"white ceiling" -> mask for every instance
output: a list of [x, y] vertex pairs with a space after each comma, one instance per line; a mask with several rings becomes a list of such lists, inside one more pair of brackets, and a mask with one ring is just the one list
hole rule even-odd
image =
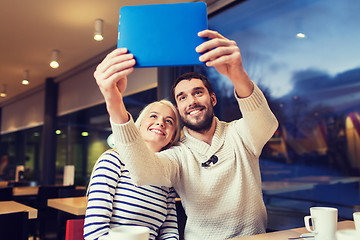
[[[0, 107], [16, 97], [23, 95], [35, 88], [43, 86], [46, 78], [58, 76], [74, 68], [89, 59], [111, 49], [116, 47], [119, 9], [125, 5], [134, 5], [182, 2], [193, 2], [189, 0], [153, 0], [149, 1], [143, 0], [63, 0], [59, 1], [51, 0], [1, 0], [0, 11], [0, 92], [3, 90], [3, 84], [7, 84], [7, 98], [0, 98]], [[94, 27], [94, 21], [98, 18], [104, 19], [103, 31], [104, 41], [97, 42], [93, 39]], [[49, 67], [51, 55], [53, 49], [57, 49], [61, 52], [59, 60], [60, 66], [57, 70]], [[25, 86], [21, 84], [25, 70], [29, 70], [29, 85]], [[208, 6], [217, 4], [222, 1], [207, 0]]]

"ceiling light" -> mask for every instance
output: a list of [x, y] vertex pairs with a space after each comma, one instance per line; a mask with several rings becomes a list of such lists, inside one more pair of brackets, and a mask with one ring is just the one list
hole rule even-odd
[[6, 90], [7, 86], [6, 84], [3, 84], [3, 88], [1, 92], [0, 93], [0, 97], [1, 97], [5, 98], [7, 95], [7, 88]]
[[59, 66], [58, 60], [59, 56], [59, 50], [54, 50], [53, 49], [52, 54], [50, 65], [53, 68], [58, 68]]
[[94, 40], [98, 41], [102, 41], [103, 39], [102, 32], [103, 20], [101, 19], [96, 19], [95, 21], [94, 28], [95, 26], [94, 36]]
[[23, 86], [24, 85], [28, 85], [29, 83], [29, 70], [25, 70], [24, 73], [24, 77], [22, 81]]
[[300, 32], [298, 33], [297, 33], [296, 37], [302, 39], [302, 38], [306, 38], [306, 34], [305, 34], [301, 32]]

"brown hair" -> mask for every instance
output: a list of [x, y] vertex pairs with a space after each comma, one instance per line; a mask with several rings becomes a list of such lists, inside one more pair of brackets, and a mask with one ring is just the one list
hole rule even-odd
[[182, 80], [199, 79], [203, 82], [204, 85], [207, 89], [210, 95], [213, 93], [214, 93], [213, 88], [210, 82], [207, 77], [201, 74], [193, 72], [191, 72], [183, 74], [176, 79], [171, 88], [171, 92], [172, 102], [177, 105], [175, 97], [175, 89], [178, 83], [182, 81]]

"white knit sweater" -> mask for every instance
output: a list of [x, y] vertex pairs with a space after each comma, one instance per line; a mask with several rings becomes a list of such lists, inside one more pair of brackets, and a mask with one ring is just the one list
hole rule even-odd
[[[265, 206], [263, 202], [261, 186], [261, 179], [258, 159], [264, 145], [274, 133], [278, 125], [277, 120], [270, 110], [265, 98], [259, 88], [255, 85], [253, 93], [247, 98], [237, 99], [244, 118], [227, 123], [220, 121], [216, 118], [216, 127], [211, 146], [206, 143], [194, 138], [184, 129], [184, 137], [178, 145], [156, 154], [152, 154], [146, 147], [132, 119], [124, 124], [117, 124], [111, 123], [115, 139], [115, 144], [122, 159], [127, 159], [126, 163], [133, 180], [139, 185], [149, 184], [173, 186], [181, 198], [182, 203], [188, 217], [185, 230], [185, 240], [225, 239], [256, 234], [265, 232], [267, 221], [267, 216]], [[207, 161], [213, 154], [219, 158], [217, 163], [206, 168], [202, 167], [201, 163]]]

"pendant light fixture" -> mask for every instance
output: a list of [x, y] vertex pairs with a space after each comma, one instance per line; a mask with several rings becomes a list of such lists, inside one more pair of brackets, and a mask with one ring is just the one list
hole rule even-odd
[[0, 93], [0, 97], [4, 98], [7, 97], [7, 85], [5, 84], [3, 84], [3, 87]]
[[95, 20], [94, 29], [95, 27], [94, 34], [94, 40], [98, 41], [102, 41], [103, 39], [102, 31], [103, 25], [103, 20], [101, 19], [97, 19]]
[[58, 63], [59, 57], [59, 52], [60, 54], [59, 50], [53, 50], [52, 53], [51, 59], [50, 66], [55, 69], [59, 67], [59, 61]]
[[29, 70], [25, 70], [24, 72], [24, 76], [22, 82], [23, 85], [29, 85]]

